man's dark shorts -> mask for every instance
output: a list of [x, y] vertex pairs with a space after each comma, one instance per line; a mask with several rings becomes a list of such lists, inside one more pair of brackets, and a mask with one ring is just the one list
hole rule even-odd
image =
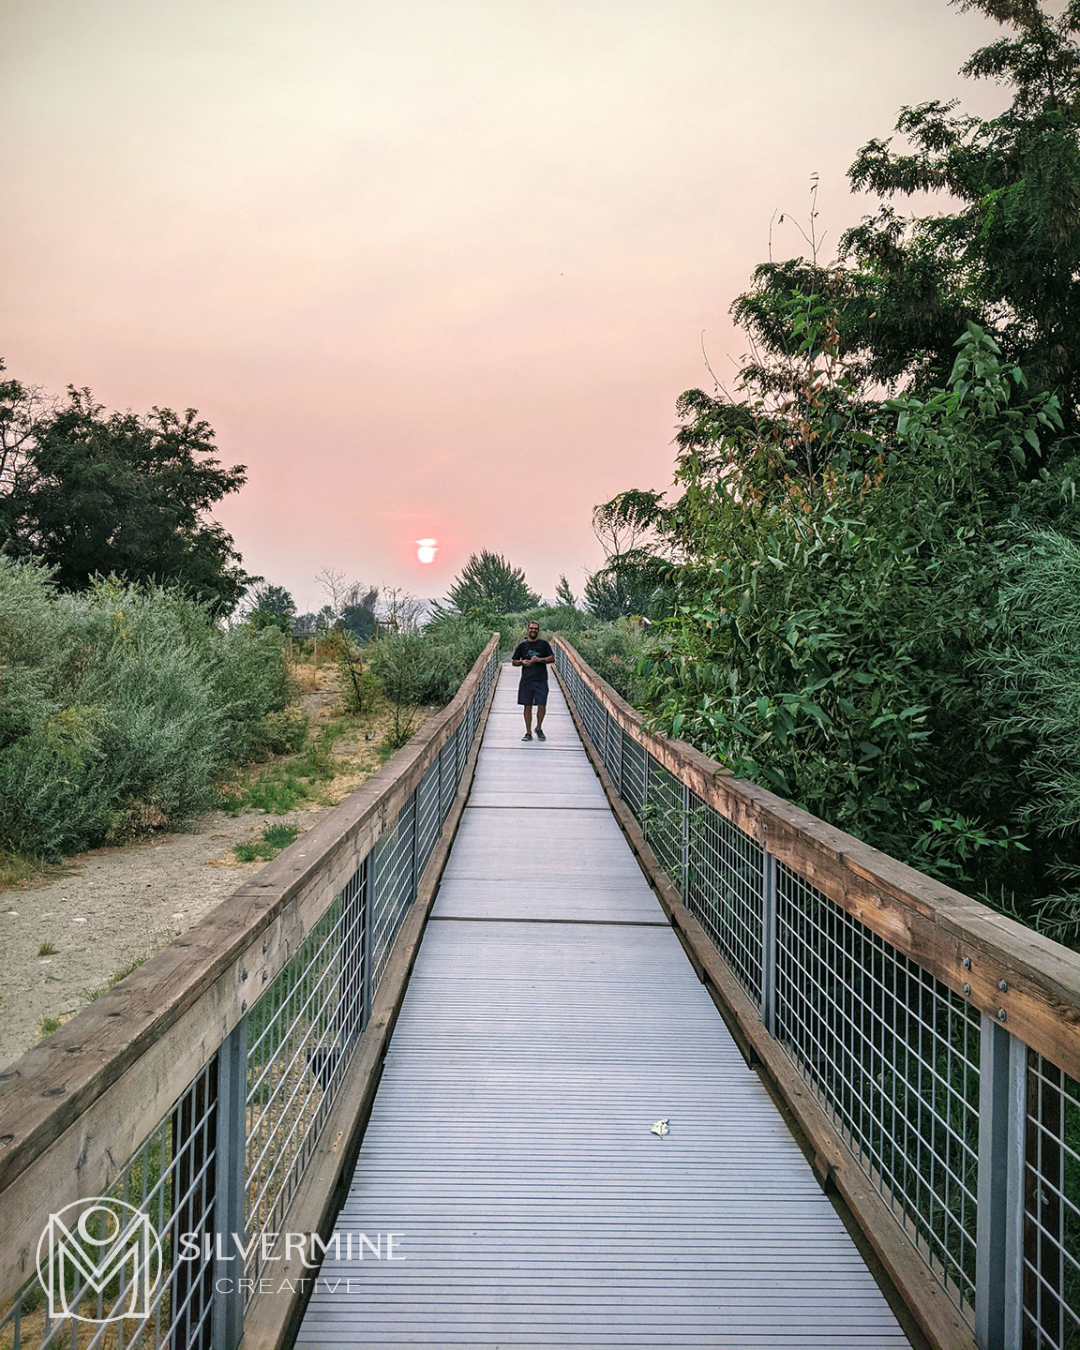
[[548, 700], [548, 684], [545, 680], [542, 684], [537, 684], [530, 687], [519, 687], [517, 701], [519, 705], [545, 706]]

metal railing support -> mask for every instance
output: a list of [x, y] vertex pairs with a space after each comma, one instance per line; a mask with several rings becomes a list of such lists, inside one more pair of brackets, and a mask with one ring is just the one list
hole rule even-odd
[[762, 849], [763, 866], [761, 958], [761, 1012], [764, 1025], [769, 1035], [775, 1038], [776, 1030], [777, 950], [777, 903], [778, 899], [777, 880], [777, 859], [766, 849]]
[[245, 1301], [240, 1282], [245, 1273], [243, 1258], [237, 1250], [233, 1233], [241, 1246], [246, 1246], [245, 1198], [246, 1176], [247, 1022], [246, 1015], [222, 1043], [218, 1051], [216, 1141], [216, 1190], [214, 1216], [216, 1240], [211, 1342], [214, 1350], [235, 1350], [242, 1339]]
[[980, 1350], [1019, 1350], [1022, 1340], [1023, 1258], [1023, 1181], [1026, 1069], [1026, 1047], [999, 1022], [984, 1013], [981, 1019], [977, 1217], [977, 1251], [975, 1285], [975, 1336]]

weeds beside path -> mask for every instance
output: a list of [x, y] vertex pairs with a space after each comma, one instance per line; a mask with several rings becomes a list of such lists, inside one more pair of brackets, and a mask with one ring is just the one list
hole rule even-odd
[[[7, 1065], [124, 974], [204, 916], [294, 836], [304, 832], [380, 766], [391, 713], [377, 703], [364, 715], [340, 716], [336, 672], [327, 665], [316, 671], [311, 666], [297, 669], [305, 691], [301, 703], [310, 720], [307, 744], [296, 754], [280, 757], [237, 774], [227, 787], [224, 809], [199, 818], [187, 832], [162, 834], [124, 847], [95, 850], [69, 859], [61, 870], [0, 891], [0, 1066]], [[415, 726], [421, 725], [434, 709], [420, 709]]]

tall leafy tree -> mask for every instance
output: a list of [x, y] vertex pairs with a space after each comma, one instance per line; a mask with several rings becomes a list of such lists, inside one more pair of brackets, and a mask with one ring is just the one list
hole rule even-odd
[[[865, 302], [853, 308], [853, 328], [874, 353], [875, 374], [889, 378], [920, 368], [940, 378], [949, 368], [954, 337], [966, 319], [974, 319], [994, 335], [1007, 358], [1020, 362], [1033, 386], [1056, 392], [1071, 418], [1080, 400], [1080, 1], [1071, 0], [1056, 17], [1036, 0], [953, 0], [961, 9], [981, 11], [1006, 30], [998, 40], [976, 51], [961, 70], [969, 78], [994, 80], [1008, 90], [1012, 100], [1001, 116], [985, 119], [961, 112], [957, 101], [933, 101], [902, 109], [895, 128], [908, 142], [898, 150], [889, 140], [873, 139], [863, 146], [849, 173], [853, 186], [887, 199], [879, 212], [845, 235], [845, 251], [859, 269], [858, 288]], [[922, 192], [943, 194], [957, 204], [941, 214], [902, 219], [891, 202]]]
[[529, 587], [522, 569], [514, 567], [503, 555], [483, 549], [479, 554], [472, 554], [449, 590], [445, 605], [457, 612], [466, 615], [471, 613], [492, 614], [513, 613], [528, 609], [540, 603], [540, 595]]
[[[1080, 0], [1070, 0], [1056, 15], [1037, 0], [948, 0], [962, 10], [981, 12], [1001, 26], [1002, 36], [974, 53], [961, 70], [972, 79], [991, 79], [1008, 92], [1009, 104], [996, 118], [966, 114], [958, 100], [932, 100], [900, 110], [893, 137], [871, 139], [862, 146], [848, 173], [853, 189], [878, 195], [880, 207], [842, 237], [839, 264], [823, 265], [816, 256], [762, 264], [756, 269], [751, 287], [733, 306], [734, 317], [747, 328], [760, 359], [751, 361], [743, 375], [768, 378], [771, 358], [796, 353], [801, 342], [788, 301], [791, 295], [814, 296], [835, 314], [837, 349], [858, 395], [873, 401], [882, 385], [924, 391], [948, 382], [958, 335], [973, 321], [996, 340], [1005, 359], [1020, 365], [1032, 387], [1058, 395], [1067, 431], [1076, 433], [1080, 406]], [[927, 192], [942, 198], [933, 214], [905, 214], [904, 207]], [[1041, 465], [1033, 456], [1027, 468], [1033, 475]]]
[[555, 602], [557, 606], [573, 609], [577, 607], [577, 601], [566, 577], [563, 573], [559, 578], [555, 593]]
[[87, 390], [69, 387], [66, 401], [37, 420], [33, 435], [22, 446], [10, 477], [0, 491], [0, 542], [8, 556], [39, 558], [54, 569], [55, 582], [67, 591], [84, 588], [95, 575], [114, 575], [125, 580], [177, 586], [221, 612], [231, 612], [250, 582], [230, 535], [210, 516], [212, 506], [245, 483], [244, 466], [223, 467], [215, 456], [214, 430], [191, 409], [182, 414], [156, 406], [147, 415], [106, 411]]
[[246, 612], [247, 621], [257, 629], [273, 627], [287, 634], [291, 632], [296, 618], [296, 606], [292, 595], [283, 587], [267, 583], [262, 583], [254, 587], [250, 594]]
[[648, 614], [652, 598], [652, 590], [646, 581], [629, 569], [620, 571], [617, 565], [609, 565], [589, 576], [584, 587], [583, 598], [587, 610], [598, 619], [611, 622], [623, 617]]
[[365, 641], [375, 634], [377, 627], [377, 612], [380, 596], [379, 587], [366, 585], [362, 583], [355, 583], [347, 588], [342, 598], [340, 626], [360, 642]]

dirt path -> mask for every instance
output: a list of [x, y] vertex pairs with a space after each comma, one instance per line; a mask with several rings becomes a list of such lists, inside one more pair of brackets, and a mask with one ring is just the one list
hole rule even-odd
[[[71, 874], [44, 886], [4, 892], [0, 897], [0, 1063], [5, 1066], [36, 1043], [44, 1018], [66, 1019], [118, 972], [142, 960], [200, 919], [263, 863], [231, 864], [228, 857], [234, 844], [259, 837], [268, 820], [307, 829], [325, 810], [270, 817], [251, 812], [232, 817], [218, 811], [200, 820], [192, 833], [164, 834], [144, 843], [86, 853], [70, 860]], [[55, 948], [55, 954], [38, 956], [43, 943]]]
[[[65, 1020], [110, 984], [200, 919], [264, 863], [238, 863], [233, 845], [260, 839], [265, 825], [290, 825], [305, 832], [381, 765], [377, 746], [385, 729], [385, 718], [377, 715], [357, 724], [334, 748], [339, 772], [319, 788], [318, 799], [280, 816], [247, 810], [237, 815], [215, 812], [198, 820], [188, 831], [164, 834], [124, 847], [95, 850], [68, 860], [66, 875], [52, 882], [0, 891], [0, 1068], [36, 1044], [48, 1019]], [[303, 701], [315, 732], [332, 718], [337, 704], [334, 675], [323, 668]], [[425, 710], [417, 720], [418, 727], [433, 710]]]

